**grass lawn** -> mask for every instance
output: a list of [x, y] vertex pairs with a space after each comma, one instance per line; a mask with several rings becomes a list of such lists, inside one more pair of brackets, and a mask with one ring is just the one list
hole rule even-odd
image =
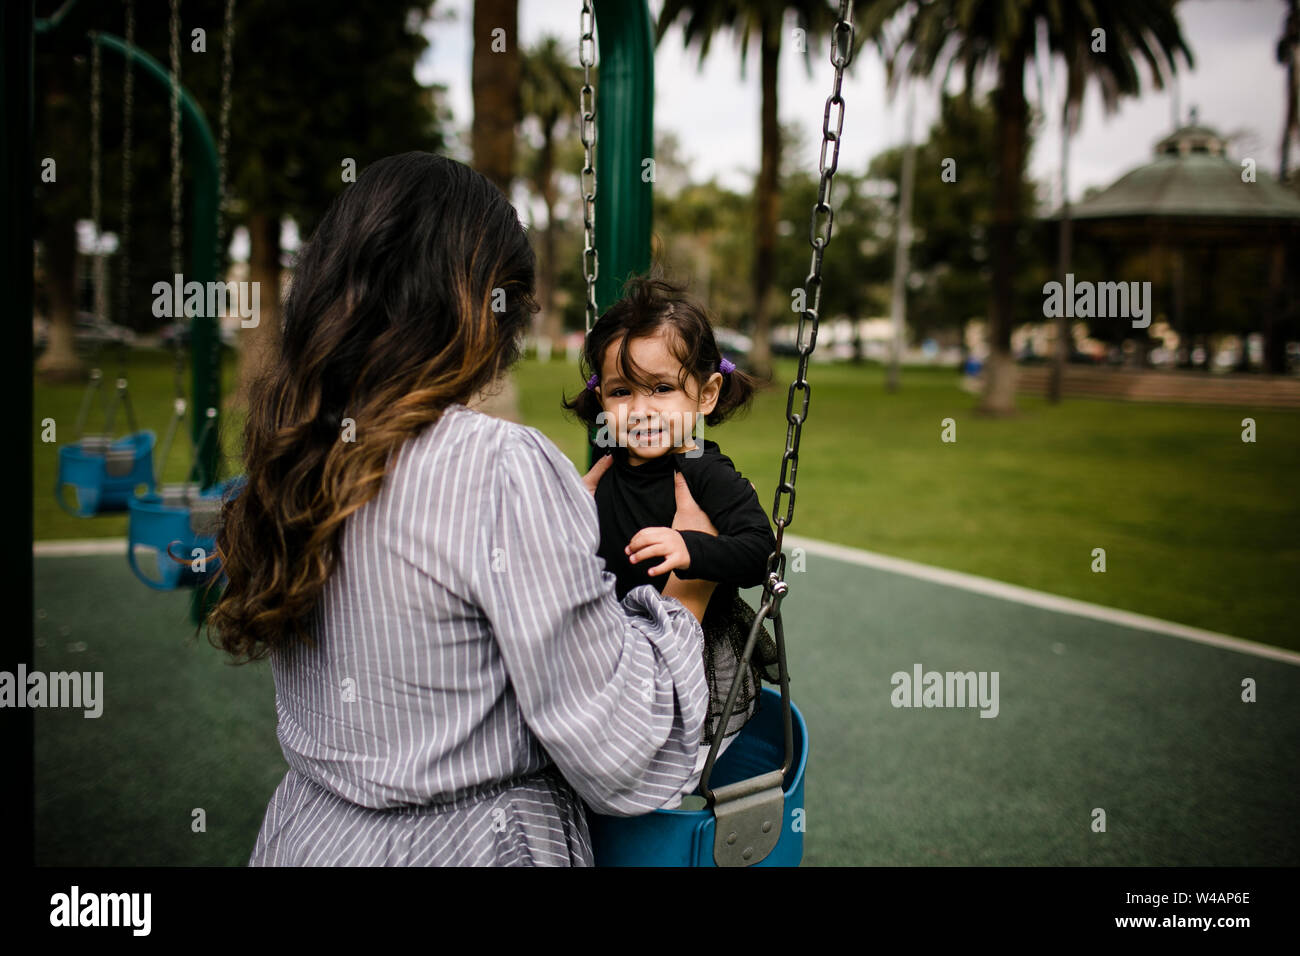
[[[1037, 397], [1020, 396], [1021, 416], [1008, 420], [981, 420], [952, 370], [908, 369], [900, 393], [887, 395], [879, 366], [813, 365], [809, 420], [803, 431], [793, 532], [1300, 650], [1291, 595], [1300, 574], [1300, 512], [1295, 479], [1300, 470], [1300, 414], [1294, 411], [1139, 404], [1073, 399], [1054, 407]], [[39, 421], [51, 416], [59, 423], [59, 441], [73, 440], [81, 389], [77, 386], [35, 388], [35, 536], [38, 540], [126, 535], [125, 517], [80, 520], [60, 513], [51, 493], [58, 461], [54, 445], [40, 443]], [[719, 443], [771, 508], [784, 443], [786, 388], [795, 362], [780, 361], [776, 386], [758, 397], [750, 414], [704, 434]], [[570, 394], [582, 386], [576, 366], [525, 360], [516, 371], [522, 417], [552, 438], [580, 468], [585, 468], [585, 433], [558, 407], [562, 390]], [[162, 435], [171, 412], [172, 366], [166, 353], [141, 353], [132, 360], [131, 385], [138, 422]], [[166, 480], [180, 480], [188, 467], [188, 445], [178, 440], [167, 464]], [[222, 445], [228, 451], [237, 447], [240, 416], [230, 415]], [[1257, 422], [1257, 442], [1243, 443], [1241, 420], [1249, 416]], [[956, 442], [941, 441], [942, 421], [955, 420]], [[1105, 550], [1105, 573], [1092, 571], [1098, 548]], [[223, 377], [229, 395], [235, 368], [228, 357]], [[807, 573], [817, 573], [816, 559], [808, 559]]]

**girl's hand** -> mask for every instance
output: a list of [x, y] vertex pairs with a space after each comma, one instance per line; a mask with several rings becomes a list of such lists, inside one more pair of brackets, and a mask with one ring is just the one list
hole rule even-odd
[[690, 557], [683, 538], [679, 532], [669, 528], [653, 527], [640, 529], [624, 549], [632, 564], [657, 556], [663, 556], [665, 561], [649, 569], [647, 573], [653, 576], [666, 573], [676, 569], [685, 569], [689, 567]]
[[594, 497], [597, 485], [605, 473], [613, 463], [613, 456], [608, 454], [601, 457], [582, 478], [583, 484]]
[[716, 536], [718, 532], [706, 513], [696, 503], [682, 474], [676, 471], [674, 477], [676, 501], [676, 508], [672, 528], [653, 527], [640, 530], [631, 540], [625, 550], [632, 564], [652, 557], [663, 556], [666, 560], [647, 571], [651, 575], [664, 574], [676, 569], [688, 569], [690, 565], [690, 555], [680, 531], [685, 530], [699, 531]]

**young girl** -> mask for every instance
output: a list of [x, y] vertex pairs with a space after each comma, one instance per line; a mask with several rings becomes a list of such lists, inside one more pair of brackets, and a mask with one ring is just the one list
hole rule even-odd
[[[653, 277], [631, 279], [620, 299], [596, 323], [585, 339], [584, 361], [593, 372], [584, 391], [563, 406], [597, 429], [597, 454], [612, 458], [592, 470], [601, 537], [598, 554], [615, 578], [619, 600], [633, 587], [650, 583], [662, 592], [671, 571], [683, 579], [699, 578], [718, 582], [701, 623], [711, 703], [697, 764], [702, 770], [756, 613], [738, 594], [738, 588], [763, 585], [776, 540], [754, 489], [715, 442], [695, 437], [697, 420], [714, 427], [749, 406], [758, 382], [721, 357], [706, 311], [671, 281]], [[760, 672], [776, 680], [776, 645], [764, 628], [760, 633], [720, 747], [720, 754], [753, 714], [758, 696]], [[676, 507], [675, 476], [680, 472], [691, 494], [718, 531], [718, 535], [671, 528]], [[678, 806], [683, 793], [665, 807]]]

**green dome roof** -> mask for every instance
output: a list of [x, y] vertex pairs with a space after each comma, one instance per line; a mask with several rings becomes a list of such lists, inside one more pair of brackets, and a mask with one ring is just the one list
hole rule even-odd
[[[1226, 156], [1226, 140], [1215, 131], [1199, 125], [1184, 126], [1155, 145], [1156, 160], [1129, 172], [1100, 193], [1071, 206], [1071, 217], [1076, 220], [1127, 217], [1189, 217], [1235, 219], [1300, 219], [1300, 199], [1262, 170], [1255, 169], [1255, 182], [1242, 182], [1243, 167]], [[1059, 209], [1051, 218], [1060, 218]]]

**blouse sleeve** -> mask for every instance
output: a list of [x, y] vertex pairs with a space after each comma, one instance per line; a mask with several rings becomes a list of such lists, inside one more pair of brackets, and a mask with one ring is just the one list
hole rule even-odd
[[526, 723], [577, 793], [598, 813], [630, 817], [656, 809], [699, 780], [696, 759], [708, 703], [701, 626], [688, 608], [649, 585], [634, 587], [620, 603], [615, 594], [616, 580], [598, 556], [597, 507], [571, 462], [537, 429], [521, 426], [509, 430], [494, 468], [495, 478], [480, 525], [479, 553], [474, 557], [473, 587], [476, 601], [489, 621]]

